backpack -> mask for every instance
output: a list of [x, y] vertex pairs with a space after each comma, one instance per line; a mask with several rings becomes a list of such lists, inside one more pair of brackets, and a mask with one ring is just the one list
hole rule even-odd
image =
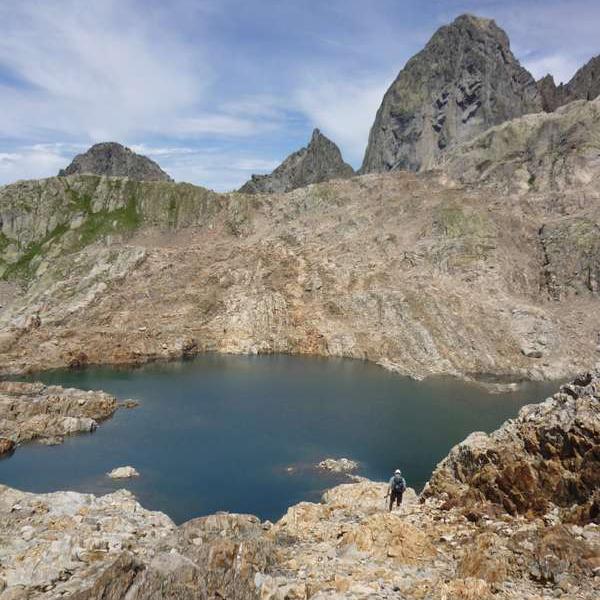
[[402, 493], [405, 491], [406, 487], [406, 483], [403, 477], [399, 476], [401, 477], [394, 476], [393, 481], [392, 488], [395, 493]]

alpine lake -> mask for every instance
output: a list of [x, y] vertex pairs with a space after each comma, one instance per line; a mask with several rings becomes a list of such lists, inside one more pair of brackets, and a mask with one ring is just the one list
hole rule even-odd
[[[348, 457], [361, 463], [355, 474], [378, 480], [387, 480], [395, 468], [401, 468], [409, 486], [420, 490], [439, 461], [472, 431], [491, 431], [516, 414], [522, 405], [541, 401], [557, 390], [556, 382], [524, 382], [511, 392], [491, 393], [483, 386], [447, 377], [415, 381], [366, 362], [346, 359], [303, 358], [282, 355], [252, 356], [204, 355], [189, 361], [151, 364], [131, 369], [101, 367], [77, 371], [62, 370], [39, 373], [32, 379], [62, 386], [105, 390], [121, 400], [134, 399], [141, 403], [134, 409], [120, 409], [93, 433], [67, 437], [64, 444], [50, 447], [35, 443], [24, 444], [10, 457], [0, 461], [0, 483], [32, 492], [71, 490], [101, 494], [124, 488], [131, 490], [146, 508], [164, 511], [177, 522], [222, 510], [254, 514], [263, 519], [277, 520], [291, 505], [303, 500], [318, 501], [324, 489], [350, 480], [346, 476], [318, 470], [314, 465], [324, 458]], [[114, 480], [107, 477], [108, 470], [130, 464], [140, 472], [138, 479]]]

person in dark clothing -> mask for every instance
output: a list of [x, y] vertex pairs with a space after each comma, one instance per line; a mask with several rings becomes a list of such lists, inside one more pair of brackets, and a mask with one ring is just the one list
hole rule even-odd
[[403, 494], [406, 488], [406, 483], [403, 477], [400, 469], [396, 469], [395, 473], [391, 478], [389, 482], [389, 486], [388, 493], [390, 499], [389, 504], [389, 511], [391, 512], [395, 500], [397, 508], [401, 505], [402, 501]]

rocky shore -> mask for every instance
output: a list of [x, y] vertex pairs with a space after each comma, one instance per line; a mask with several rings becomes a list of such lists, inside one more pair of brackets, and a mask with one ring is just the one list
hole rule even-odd
[[59, 386], [49, 386], [39, 383], [7, 382], [0, 382], [0, 455], [12, 452], [19, 443], [35, 440], [48, 444], [60, 444], [66, 435], [82, 432], [90, 432], [97, 428], [98, 422], [111, 416], [118, 407], [116, 398], [103, 392], [63, 388]]
[[214, 598], [270, 600], [339, 599], [536, 600], [563, 597], [572, 600], [596, 600], [600, 591], [600, 524], [597, 499], [600, 458], [600, 372], [583, 374], [540, 405], [529, 405], [490, 436], [475, 433], [453, 450], [438, 467], [421, 497], [408, 489], [401, 509], [388, 514], [385, 505], [386, 484], [367, 481], [341, 485], [325, 493], [320, 503], [303, 502], [294, 506], [275, 524], [260, 522], [255, 516], [220, 513], [192, 520], [177, 527], [166, 515], [144, 510], [130, 493], [123, 490], [100, 497], [70, 492], [32, 494], [0, 486], [0, 600], [73, 598], [83, 599]]

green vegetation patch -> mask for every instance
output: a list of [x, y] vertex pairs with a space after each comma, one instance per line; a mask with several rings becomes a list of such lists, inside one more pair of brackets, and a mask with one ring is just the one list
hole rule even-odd
[[32, 271], [32, 262], [39, 257], [44, 255], [46, 250], [55, 240], [63, 235], [69, 229], [66, 224], [59, 224], [41, 240], [29, 244], [16, 262], [7, 265], [3, 273], [2, 278], [6, 280], [14, 278], [26, 278], [30, 276]]
[[77, 229], [78, 237], [78, 242], [75, 248], [68, 248], [72, 250], [80, 249], [95, 242], [99, 239], [107, 235], [132, 231], [139, 227], [142, 221], [142, 218], [137, 209], [137, 203], [134, 197], [130, 197], [125, 206], [111, 211], [103, 210], [93, 213], [88, 213], [82, 225]]

